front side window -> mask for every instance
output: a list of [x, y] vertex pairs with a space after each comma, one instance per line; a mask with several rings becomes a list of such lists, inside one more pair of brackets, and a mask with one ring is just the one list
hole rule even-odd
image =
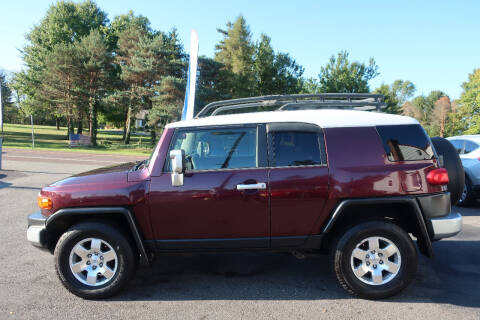
[[290, 166], [318, 165], [322, 164], [319, 145], [318, 134], [314, 132], [290, 132], [275, 132], [271, 133], [271, 140], [273, 144], [273, 163], [272, 165], [277, 167]]
[[186, 164], [187, 170], [212, 170], [219, 169], [250, 168], [257, 167], [257, 130], [254, 126], [247, 128], [232, 128], [178, 130], [173, 139], [170, 150], [181, 149], [185, 151]]
[[433, 159], [435, 155], [432, 145], [428, 136], [420, 125], [392, 125], [388, 126], [377, 126], [377, 130], [383, 142], [384, 148], [388, 158], [391, 161], [405, 161], [426, 160]]

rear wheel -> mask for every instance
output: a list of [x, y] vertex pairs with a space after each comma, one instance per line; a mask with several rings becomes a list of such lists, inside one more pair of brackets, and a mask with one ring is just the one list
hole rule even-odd
[[56, 270], [63, 285], [74, 294], [85, 299], [98, 299], [108, 297], [116, 293], [124, 287], [134, 275], [136, 262], [132, 247], [126, 238], [116, 229], [106, 224], [89, 222], [75, 225], [62, 235], [56, 246], [54, 254]]
[[465, 174], [462, 163], [457, 151], [453, 145], [446, 139], [439, 137], [434, 137], [430, 139], [438, 155], [443, 157], [443, 164], [448, 173], [449, 178], [449, 182], [447, 188], [450, 193], [451, 204], [455, 205], [460, 199], [464, 189], [465, 181]]
[[338, 280], [345, 290], [354, 295], [368, 299], [378, 299], [390, 297], [401, 291], [411, 282], [415, 275], [417, 266], [417, 252], [411, 239], [405, 231], [393, 223], [376, 221], [359, 224], [355, 226], [342, 235], [334, 245], [333, 258], [334, 269]]

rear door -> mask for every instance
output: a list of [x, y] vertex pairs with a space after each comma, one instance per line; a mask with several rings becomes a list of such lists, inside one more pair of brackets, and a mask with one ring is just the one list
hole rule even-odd
[[267, 125], [269, 158], [270, 171], [269, 175], [271, 222], [271, 247], [297, 245], [301, 244], [312, 231], [313, 227], [320, 217], [328, 196], [328, 169], [322, 129], [316, 125], [299, 123], [273, 123]]

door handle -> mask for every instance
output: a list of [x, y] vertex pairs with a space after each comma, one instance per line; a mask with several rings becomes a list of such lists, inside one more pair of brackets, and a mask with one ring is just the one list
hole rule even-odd
[[255, 184], [238, 184], [237, 186], [237, 190], [262, 190], [266, 189], [266, 183], [257, 183]]

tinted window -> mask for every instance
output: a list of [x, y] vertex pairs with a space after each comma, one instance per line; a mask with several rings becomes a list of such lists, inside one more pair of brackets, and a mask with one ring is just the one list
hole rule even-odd
[[432, 159], [435, 155], [428, 136], [420, 125], [392, 125], [390, 126], [378, 126], [377, 130], [383, 142], [384, 147], [389, 160], [392, 161], [408, 161]]
[[273, 132], [272, 135], [273, 150], [274, 154], [273, 157], [274, 163], [273, 165], [278, 167], [283, 166], [291, 166], [314, 165], [321, 164], [320, 149], [319, 147], [318, 134], [313, 132]]
[[256, 143], [257, 129], [253, 128], [209, 129], [199, 129], [188, 131], [184, 130], [178, 131], [175, 135], [170, 149], [180, 149], [185, 150], [187, 170], [231, 169], [232, 168], [249, 168], [257, 166], [257, 150]]
[[478, 144], [477, 144], [474, 142], [466, 140], [465, 145], [465, 153], [469, 153], [475, 150], [479, 147]]
[[465, 142], [464, 140], [449, 140], [455, 148], [456, 149], [458, 154], [463, 154], [463, 153]]

